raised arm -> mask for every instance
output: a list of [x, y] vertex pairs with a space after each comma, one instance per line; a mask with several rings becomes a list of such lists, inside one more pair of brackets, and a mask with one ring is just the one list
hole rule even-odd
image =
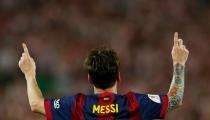
[[24, 74], [27, 82], [27, 91], [29, 102], [31, 109], [33, 112], [37, 112], [43, 114], [45, 114], [44, 105], [44, 99], [36, 81], [36, 67], [35, 63], [33, 59], [30, 55], [28, 50], [26, 44], [23, 43], [23, 47], [24, 51], [22, 54], [22, 56], [19, 62], [19, 66], [21, 70]]
[[173, 67], [174, 71], [173, 72], [173, 76], [169, 91], [168, 92], [169, 102], [168, 107], [168, 111], [171, 111], [177, 108], [181, 105], [182, 105], [184, 90], [184, 84], [185, 82], [184, 77], [185, 63], [187, 60], [189, 52], [185, 47], [185, 45], [183, 45], [183, 41], [182, 39], [178, 39], [178, 34], [177, 31], [174, 35], [174, 45], [172, 51]]

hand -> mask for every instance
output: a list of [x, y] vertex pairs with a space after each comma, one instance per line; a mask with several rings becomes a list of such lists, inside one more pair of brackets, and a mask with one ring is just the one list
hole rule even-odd
[[36, 66], [34, 61], [32, 57], [31, 58], [27, 47], [25, 43], [22, 44], [24, 51], [22, 54], [22, 56], [19, 61], [19, 66], [21, 70], [25, 75], [27, 77], [35, 77]]
[[178, 39], [178, 34], [179, 33], [175, 32], [174, 37], [174, 44], [171, 54], [172, 54], [173, 64], [180, 64], [185, 65], [186, 62], [189, 54], [189, 52], [186, 48], [184, 44], [183, 46], [183, 41], [182, 39]]

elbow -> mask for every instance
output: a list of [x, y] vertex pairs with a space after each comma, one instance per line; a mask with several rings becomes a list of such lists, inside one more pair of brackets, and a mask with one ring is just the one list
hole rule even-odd
[[34, 112], [38, 112], [39, 104], [36, 102], [31, 102], [30, 105], [31, 111]]
[[182, 107], [182, 98], [179, 96], [174, 96], [169, 98], [169, 102], [168, 111], [171, 111], [180, 107], [181, 105]]
[[32, 112], [34, 112], [38, 113], [43, 112], [44, 104], [44, 99], [42, 99], [44, 98], [40, 99], [33, 101], [35, 100], [31, 101], [30, 102], [30, 107]]
[[178, 103], [178, 107], [181, 107], [183, 105], [183, 101], [182, 100]]
[[183, 98], [182, 97], [178, 97], [177, 102], [177, 107], [181, 107], [183, 104]]
[[33, 112], [37, 112], [37, 109], [36, 108], [31, 106], [31, 111]]

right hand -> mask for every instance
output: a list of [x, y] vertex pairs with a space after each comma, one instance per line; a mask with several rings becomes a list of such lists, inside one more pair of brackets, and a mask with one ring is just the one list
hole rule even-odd
[[189, 52], [186, 48], [184, 44], [183, 45], [183, 41], [182, 39], [178, 39], [178, 34], [179, 33], [175, 32], [174, 37], [174, 44], [171, 54], [172, 54], [173, 64], [180, 64], [185, 65], [186, 62], [188, 58]]
[[35, 77], [36, 66], [34, 61], [32, 57], [30, 55], [27, 47], [25, 43], [22, 44], [23, 48], [24, 52], [23, 52], [21, 57], [19, 61], [19, 66], [21, 70], [25, 75], [27, 77]]

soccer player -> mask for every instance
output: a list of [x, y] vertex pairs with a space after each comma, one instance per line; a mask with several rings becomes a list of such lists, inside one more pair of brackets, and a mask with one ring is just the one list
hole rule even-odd
[[21, 70], [24, 74], [27, 82], [27, 92], [30, 105], [32, 111], [40, 113], [46, 115], [47, 120], [70, 120], [68, 119], [77, 120], [97, 120], [95, 119], [104, 120], [150, 120], [158, 118], [164, 118], [167, 112], [169, 112], [177, 108], [182, 105], [184, 89], [184, 75], [185, 63], [187, 60], [189, 52], [183, 44], [183, 40], [178, 38], [178, 33], [174, 33], [174, 45], [172, 51], [173, 66], [174, 68], [173, 76], [170, 88], [167, 95], [153, 95], [149, 94], [147, 95], [133, 92], [129, 92], [123, 95], [117, 94], [117, 86], [120, 79], [120, 72], [118, 71], [119, 65], [119, 60], [116, 53], [112, 49], [104, 48], [100, 48], [92, 50], [89, 54], [85, 60], [85, 67], [88, 72], [88, 81], [93, 85], [94, 89], [94, 94], [86, 95], [81, 93], [71, 96], [66, 96], [59, 99], [44, 99], [36, 81], [36, 67], [35, 63], [33, 59], [30, 55], [28, 50], [25, 44], [23, 44], [24, 51], [21, 58], [19, 62], [19, 66]]

